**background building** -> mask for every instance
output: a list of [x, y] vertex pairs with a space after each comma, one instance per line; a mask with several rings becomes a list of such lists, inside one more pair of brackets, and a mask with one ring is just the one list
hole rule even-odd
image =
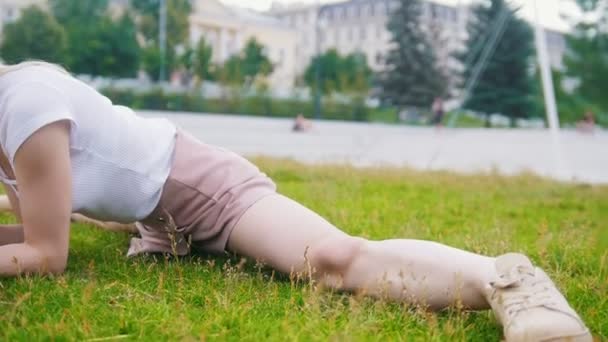
[[274, 3], [269, 14], [279, 19], [286, 25], [296, 31], [294, 55], [295, 53], [296, 69], [297, 75], [301, 75], [309, 64], [311, 60], [318, 52], [321, 43], [317, 36], [317, 31], [319, 31], [321, 36], [327, 35], [323, 31], [318, 15], [323, 7], [316, 4], [293, 4], [288, 6], [278, 3]]
[[[309, 63], [312, 57], [329, 49], [335, 49], [342, 54], [348, 54], [357, 51], [365, 54], [371, 68], [376, 71], [383, 70], [384, 58], [389, 50], [391, 36], [387, 28], [390, 12], [399, 4], [394, 0], [350, 0], [342, 2], [324, 5], [308, 4], [284, 5], [276, 2], [268, 12], [298, 32], [296, 51], [297, 71], [300, 75]], [[463, 48], [467, 37], [466, 27], [470, 14], [469, 6], [452, 6], [439, 3], [432, 0], [427, 0], [423, 2], [422, 24], [428, 33], [435, 48], [439, 66], [445, 69], [460, 69], [460, 63], [453, 57], [453, 53]], [[559, 69], [562, 65], [562, 57], [566, 48], [564, 37], [559, 31], [547, 30], [548, 44], [552, 65]]]
[[296, 76], [296, 44], [297, 32], [274, 17], [245, 9], [226, 6], [217, 0], [199, 0], [193, 2], [193, 11], [190, 17], [190, 38], [192, 44], [196, 44], [203, 35], [213, 50], [212, 62], [222, 63], [234, 54], [240, 53], [249, 39], [254, 38], [266, 48], [266, 53], [273, 64], [275, 70], [269, 77], [270, 86], [292, 87]]
[[[306, 5], [282, 6], [276, 3], [269, 12], [280, 19], [286, 24], [298, 31], [297, 57], [299, 74], [307, 66], [312, 56], [316, 55], [318, 49], [322, 52], [333, 48], [342, 54], [360, 52], [366, 55], [369, 65], [373, 70], [378, 71], [383, 68], [384, 59], [390, 47], [390, 33], [386, 27], [391, 12], [398, 4], [391, 0], [352, 0], [348, 1], [324, 5]], [[447, 6], [426, 0], [423, 4], [422, 22], [436, 46], [439, 63], [446, 66], [454, 65], [450, 53], [461, 47], [466, 37], [466, 25], [468, 10], [465, 6], [457, 7]]]
[[46, 8], [48, 4], [48, 0], [0, 0], [0, 37], [3, 30], [3, 26], [8, 23], [12, 22], [18, 19], [23, 9], [33, 5], [37, 5]]

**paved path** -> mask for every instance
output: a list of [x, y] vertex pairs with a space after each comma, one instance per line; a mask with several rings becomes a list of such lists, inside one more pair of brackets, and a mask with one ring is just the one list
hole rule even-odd
[[263, 155], [277, 157], [287, 157], [310, 163], [338, 163], [345, 162], [358, 166], [375, 166], [380, 165], [407, 166], [419, 169], [442, 169], [466, 172], [497, 170], [502, 173], [509, 174], [527, 171], [559, 179], [596, 183], [608, 183], [608, 132], [604, 131], [591, 135], [586, 135], [573, 131], [563, 131], [561, 135], [562, 157], [561, 168], [554, 153], [549, 132], [541, 130], [471, 129], [442, 129], [374, 124], [329, 121], [315, 122], [313, 130], [307, 133], [291, 133], [292, 120], [203, 114], [191, 114], [160, 112], [141, 112], [144, 116], [167, 117], [205, 142], [222, 146], [248, 156]]

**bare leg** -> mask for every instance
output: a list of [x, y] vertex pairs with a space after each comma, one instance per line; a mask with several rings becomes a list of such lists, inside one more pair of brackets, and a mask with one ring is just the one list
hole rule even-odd
[[89, 224], [102, 229], [115, 232], [122, 232], [137, 233], [137, 229], [134, 223], [127, 223], [109, 222], [96, 220], [88, 217], [81, 214], [73, 213], [70, 219], [74, 222], [80, 223]]
[[[115, 222], [105, 222], [93, 219], [86, 216], [79, 214], [75, 213], [70, 217], [73, 222], [89, 224], [102, 229], [110, 231], [119, 232], [124, 232], [137, 233], [137, 229], [134, 223], [129, 223], [127, 224]], [[0, 212], [13, 212], [13, 209], [7, 195], [0, 195]], [[6, 230], [4, 236], [8, 236]], [[16, 232], [13, 236], [19, 236]]]
[[402, 239], [378, 241], [371, 241], [347, 235], [307, 208], [281, 195], [274, 195], [262, 199], [245, 213], [233, 231], [228, 243], [229, 250], [264, 262], [282, 272], [305, 272], [311, 269], [315, 279], [325, 285], [338, 289], [359, 292], [378, 297], [385, 296], [394, 300], [426, 305], [437, 310], [459, 302], [466, 308], [479, 309], [489, 308], [483, 289], [496, 274], [493, 258], [471, 253], [428, 241]]
[[12, 207], [10, 203], [9, 199], [7, 195], [0, 195], [0, 212], [12, 212]]

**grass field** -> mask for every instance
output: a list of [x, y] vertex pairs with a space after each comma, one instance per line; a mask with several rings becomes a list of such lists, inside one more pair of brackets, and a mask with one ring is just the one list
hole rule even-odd
[[[52, 278], [28, 277], [0, 280], [0, 340], [200, 340], [264, 341], [269, 340], [342, 340], [499, 341], [502, 331], [490, 312], [460, 312], [456, 309], [433, 313], [393, 303], [320, 291], [305, 281], [290, 280], [254, 263], [241, 263], [238, 257], [198, 255], [177, 259], [159, 257], [125, 258], [129, 235], [105, 232], [81, 226], [73, 226], [68, 269], [65, 275]], [[316, 210], [350, 233], [376, 239], [395, 237], [430, 239], [477, 252], [494, 255], [510, 251], [524, 251], [552, 276], [599, 340], [608, 339], [608, 187], [556, 183], [528, 175], [506, 178], [491, 174], [470, 176], [391, 169], [358, 170], [346, 167], [309, 167], [286, 161], [259, 160], [259, 165], [278, 182], [280, 191]], [[12, 217], [4, 216], [3, 222], [12, 222]]]

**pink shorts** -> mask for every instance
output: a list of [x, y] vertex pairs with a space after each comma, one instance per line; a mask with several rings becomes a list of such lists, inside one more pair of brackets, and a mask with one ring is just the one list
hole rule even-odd
[[240, 218], [248, 208], [264, 197], [276, 193], [276, 187], [272, 180], [246, 159], [230, 151], [203, 143], [183, 131], [178, 130], [172, 166], [169, 176], [164, 186], [160, 201], [156, 208], [147, 218], [136, 224], [142, 238], [132, 238], [128, 256], [144, 253], [172, 253], [180, 256], [189, 253], [191, 247], [196, 247], [211, 252], [224, 252], [230, 233]]

